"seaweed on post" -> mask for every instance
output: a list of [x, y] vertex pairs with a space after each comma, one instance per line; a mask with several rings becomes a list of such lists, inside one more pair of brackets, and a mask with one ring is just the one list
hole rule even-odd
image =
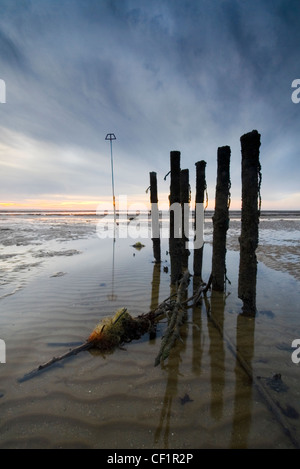
[[184, 294], [188, 287], [190, 275], [188, 271], [186, 271], [183, 276], [179, 284], [177, 292], [176, 301], [173, 307], [169, 324], [166, 333], [164, 334], [160, 349], [155, 361], [155, 366], [156, 366], [168, 358], [171, 350], [175, 344], [176, 340], [180, 339], [180, 327], [184, 320], [184, 316], [186, 312], [186, 305], [183, 304]]

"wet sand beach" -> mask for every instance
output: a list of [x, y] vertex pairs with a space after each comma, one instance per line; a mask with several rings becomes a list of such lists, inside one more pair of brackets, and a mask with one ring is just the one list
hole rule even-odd
[[[92, 214], [0, 214], [0, 337], [6, 343], [6, 363], [0, 363], [0, 448], [200, 449], [208, 448], [294, 448], [300, 445], [299, 365], [292, 362], [292, 341], [300, 337], [299, 301], [300, 295], [300, 218], [299, 213], [277, 213], [262, 213], [259, 235], [257, 286], [257, 314], [255, 319], [241, 316], [241, 301], [237, 295], [240, 222], [239, 213], [232, 213], [227, 239], [227, 276], [229, 280], [225, 294], [210, 292], [200, 305], [188, 310], [188, 317], [181, 330], [181, 337], [164, 366], [153, 366], [166, 326], [166, 319], [159, 322], [155, 339], [146, 335], [105, 356], [95, 351], [87, 351], [58, 363], [31, 380], [20, 382], [20, 378], [40, 364], [84, 341], [101, 318], [113, 315], [118, 308], [127, 307], [133, 316], [147, 312], [170, 295], [170, 262], [167, 237], [162, 239], [162, 262], [160, 266], [153, 262], [151, 238], [132, 239], [125, 237], [99, 236], [99, 218]], [[207, 212], [205, 220], [205, 238], [203, 268], [203, 279], [207, 281], [211, 270], [212, 215]], [[266, 389], [270, 400], [277, 410], [272, 409], [259, 389], [259, 382]], [[140, 240], [145, 246], [138, 251], [131, 245]], [[248, 374], [239, 359], [241, 355], [247, 364]], [[125, 221], [119, 233], [135, 220]], [[191, 274], [193, 255], [192, 250], [189, 259]], [[140, 224], [147, 224], [147, 218], [141, 217]], [[193, 294], [193, 278], [188, 293]], [[250, 380], [249, 371], [255, 379]]]

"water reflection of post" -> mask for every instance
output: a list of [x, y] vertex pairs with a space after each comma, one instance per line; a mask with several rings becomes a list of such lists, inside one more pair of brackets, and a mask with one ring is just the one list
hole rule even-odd
[[[186, 321], [181, 328], [181, 336], [182, 340], [177, 341], [176, 346], [171, 351], [168, 360], [168, 365], [167, 369], [168, 375], [165, 393], [158, 425], [154, 435], [154, 443], [158, 444], [163, 432], [163, 444], [164, 449], [169, 448], [170, 424], [172, 404], [175, 397], [177, 397], [179, 369], [181, 361], [181, 354], [186, 346], [187, 326]], [[176, 290], [172, 284], [170, 294], [172, 295]]]
[[108, 300], [110, 301], [114, 301], [117, 299], [117, 295], [114, 294], [114, 275], [115, 257], [115, 253], [116, 235], [116, 224], [114, 221], [114, 230], [113, 243], [113, 247], [112, 266], [112, 292], [109, 296], [108, 294]]
[[178, 379], [180, 359], [180, 354], [176, 353], [169, 357], [168, 364], [168, 375], [165, 393], [159, 420], [159, 422], [154, 435], [154, 443], [157, 445], [160, 441], [161, 435], [163, 432], [163, 448], [165, 449], [169, 448], [170, 423], [172, 403], [175, 396], [176, 396], [177, 392]]
[[[211, 415], [217, 420], [221, 419], [223, 412], [223, 395], [225, 379], [225, 359], [224, 340], [220, 338], [219, 333], [223, 339], [224, 320], [225, 298], [223, 293], [212, 290], [210, 303], [211, 311], [210, 313], [212, 318], [208, 317], [208, 329], [210, 340], [209, 353], [211, 360]], [[218, 332], [216, 329], [216, 325], [219, 330]]]
[[[247, 448], [247, 442], [251, 424], [252, 402], [252, 394], [253, 384], [250, 378], [252, 374], [252, 362], [254, 351], [254, 338], [255, 320], [251, 318], [239, 314], [237, 318], [236, 345], [237, 355], [236, 353], [235, 377], [236, 377], [235, 384], [234, 414], [233, 418], [231, 440], [231, 448]], [[249, 368], [247, 374], [249, 379], [245, 380], [245, 371], [240, 362], [238, 357], [240, 357], [241, 355], [247, 363], [247, 369]]]
[[[192, 369], [195, 374], [199, 376], [201, 372], [201, 365], [203, 349], [203, 344], [201, 343], [202, 331], [202, 308], [198, 305], [194, 305], [192, 312], [192, 321], [193, 325], [192, 332]], [[202, 282], [200, 277], [195, 277], [194, 275], [193, 280], [193, 294], [195, 295], [198, 291], [200, 286]], [[201, 301], [201, 305], [203, 304]]]
[[[151, 300], [150, 311], [155, 311], [159, 304], [159, 293], [160, 281], [161, 267], [159, 263], [154, 263], [153, 268], [152, 287]], [[149, 339], [155, 339], [156, 335], [156, 324], [151, 331], [149, 335]]]

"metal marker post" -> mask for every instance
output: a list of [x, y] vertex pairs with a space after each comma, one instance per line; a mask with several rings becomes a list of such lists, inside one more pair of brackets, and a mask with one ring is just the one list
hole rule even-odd
[[113, 201], [114, 219], [114, 224], [116, 224], [116, 210], [115, 203], [114, 184], [114, 179], [113, 164], [113, 160], [112, 145], [112, 141], [115, 140], [116, 140], [115, 134], [111, 133], [110, 133], [106, 135], [105, 140], [109, 140], [110, 142], [111, 158], [111, 162], [112, 180], [112, 185]]
[[115, 240], [116, 220], [116, 208], [115, 203], [114, 182], [113, 161], [112, 145], [112, 141], [116, 139], [115, 134], [111, 133], [110, 133], [106, 135], [105, 140], [110, 140], [111, 160], [112, 184], [113, 203], [114, 217], [114, 227], [113, 248], [113, 255], [112, 276], [112, 294], [107, 296], [109, 297], [107, 298], [111, 301], [115, 301], [117, 297], [114, 293], [114, 272], [115, 252]]

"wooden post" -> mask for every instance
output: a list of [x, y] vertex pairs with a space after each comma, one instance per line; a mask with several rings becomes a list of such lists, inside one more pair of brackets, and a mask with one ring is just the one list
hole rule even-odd
[[[169, 199], [170, 207], [176, 203], [180, 204], [180, 175], [181, 171], [180, 166], [180, 159], [181, 155], [179, 151], [171, 151], [170, 154], [170, 194]], [[170, 212], [170, 238], [174, 238], [174, 219], [175, 217], [173, 209]]]
[[188, 260], [190, 252], [188, 248], [189, 234], [189, 208], [190, 196], [189, 173], [189, 169], [182, 169], [180, 175], [180, 194], [182, 217], [182, 236], [181, 240], [182, 246], [182, 270], [186, 270], [188, 267]]
[[243, 302], [242, 313], [248, 316], [255, 316], [256, 312], [256, 286], [257, 266], [256, 249], [258, 245], [258, 230], [260, 210], [260, 202], [258, 202], [260, 197], [261, 169], [259, 160], [260, 136], [256, 129], [244, 135], [240, 138], [241, 143], [242, 163], [242, 202], [241, 223], [240, 252], [238, 296]]
[[230, 157], [231, 151], [229, 146], [218, 147], [217, 160], [217, 178], [215, 204], [215, 210], [213, 218], [213, 243], [212, 266], [212, 289], [214, 290], [223, 292], [225, 288], [226, 274], [226, 236], [229, 225], [229, 200], [230, 178]]
[[153, 253], [156, 264], [161, 262], [161, 254], [160, 237], [159, 216], [158, 203], [157, 180], [157, 176], [156, 172], [150, 172], [150, 191], [151, 213], [151, 227], [152, 231]]
[[[195, 219], [194, 221], [195, 239], [196, 242], [200, 241], [197, 237], [201, 236], [203, 239], [204, 219], [204, 206], [205, 192], [207, 187], [206, 182], [205, 174], [206, 162], [203, 160], [195, 163], [196, 167], [196, 185], [195, 208]], [[203, 243], [201, 239], [201, 246], [195, 244], [194, 251], [193, 267], [194, 275], [202, 279], [203, 248]]]
[[169, 246], [171, 266], [171, 284], [176, 284], [180, 278], [181, 272], [181, 238], [180, 240], [181, 232], [180, 227], [182, 219], [181, 220], [180, 205], [180, 175], [181, 171], [180, 166], [180, 161], [181, 153], [178, 151], [170, 151], [170, 166], [171, 170], [170, 185], [170, 194], [169, 198], [170, 206], [170, 233]]

